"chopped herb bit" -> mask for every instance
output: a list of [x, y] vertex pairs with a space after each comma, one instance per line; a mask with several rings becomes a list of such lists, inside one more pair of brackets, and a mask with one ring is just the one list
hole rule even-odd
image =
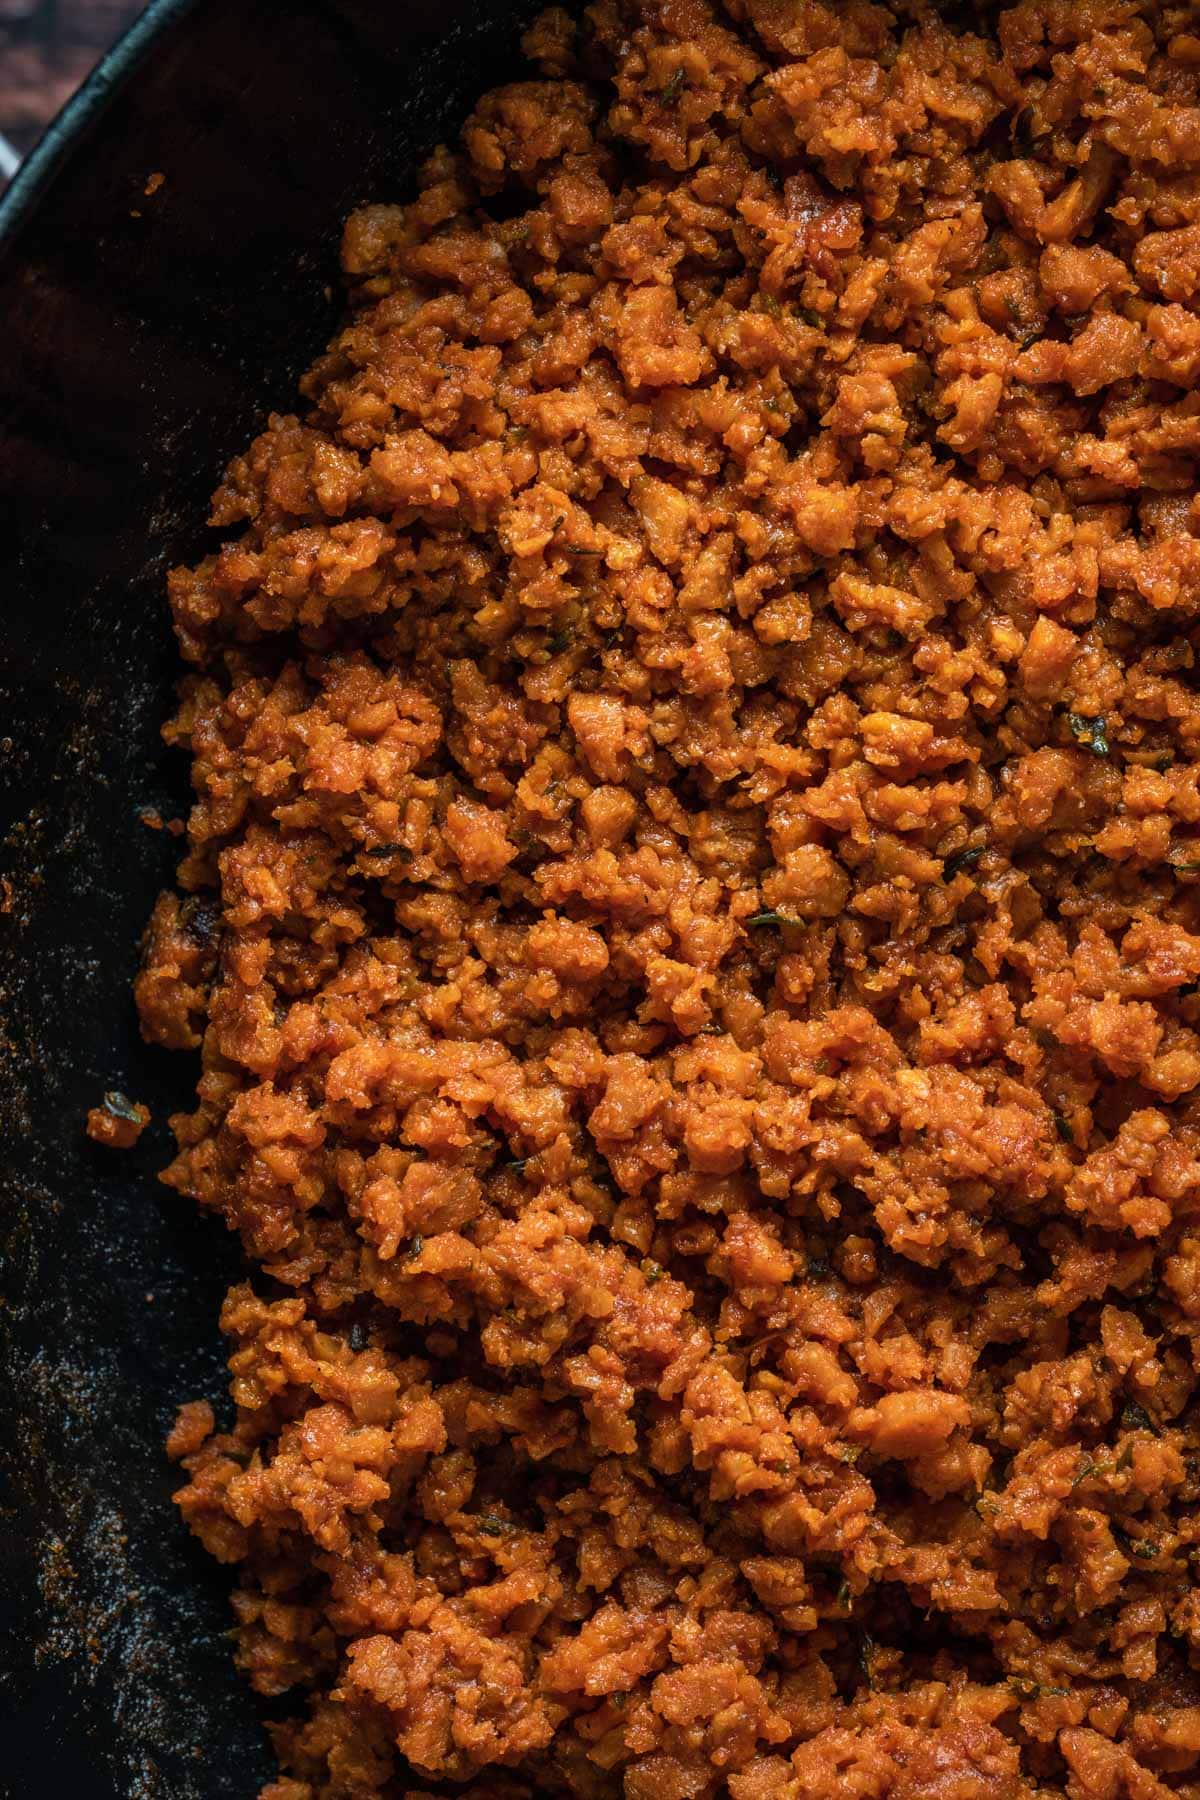
[[547, 647], [551, 654], [557, 655], [566, 650], [574, 640], [574, 631], [568, 628], [554, 634], [548, 639]]
[[1200, 872], [1200, 859], [1196, 860], [1176, 860], [1170, 861], [1168, 866], [1178, 873], [1190, 874]]
[[480, 1516], [477, 1522], [477, 1528], [481, 1534], [489, 1536], [497, 1536], [506, 1534], [512, 1531], [513, 1527], [510, 1522], [492, 1514]]
[[1013, 1676], [1008, 1678], [1008, 1685], [1020, 1699], [1031, 1700], [1047, 1696], [1068, 1697], [1070, 1690], [1065, 1687], [1042, 1684], [1027, 1676]]
[[1121, 1423], [1124, 1430], [1147, 1431], [1158, 1436], [1158, 1430], [1151, 1417], [1143, 1406], [1135, 1401], [1130, 1401], [1124, 1408], [1121, 1415]]
[[356, 1322], [351, 1325], [348, 1339], [351, 1350], [357, 1353], [363, 1351], [367, 1346], [368, 1339], [366, 1329], [360, 1322]]
[[408, 858], [411, 854], [403, 844], [397, 843], [389, 843], [364, 850], [363, 854], [369, 857], [382, 859], [397, 856]]
[[852, 1594], [848, 1580], [843, 1579], [839, 1586], [835, 1599], [835, 1603], [841, 1611], [849, 1611], [852, 1604]]
[[783, 310], [780, 302], [777, 297], [772, 294], [765, 293], [760, 296], [763, 310], [770, 316], [775, 317], [781, 316]]
[[792, 925], [799, 925], [801, 921], [776, 911], [765, 911], [748, 919], [747, 924], [752, 927]]
[[853, 1466], [858, 1460], [861, 1454], [861, 1447], [844, 1443], [836, 1445], [836, 1453], [843, 1462]]
[[868, 1686], [874, 1686], [873, 1667], [876, 1650], [876, 1644], [872, 1637], [864, 1632], [860, 1640], [858, 1656], [859, 1664], [865, 1681]]
[[673, 103], [678, 97], [686, 83], [686, 72], [683, 67], [677, 67], [668, 79], [661, 91], [663, 101], [669, 104]]
[[1053, 1116], [1056, 1129], [1062, 1141], [1068, 1144], [1074, 1144], [1074, 1133], [1067, 1119], [1061, 1113], [1055, 1112]]
[[106, 1110], [114, 1116], [135, 1124], [142, 1125], [143, 1116], [137, 1105], [119, 1090], [110, 1090], [103, 1095], [103, 1103]]
[[516, 1158], [508, 1161], [502, 1166], [516, 1173], [523, 1173], [527, 1166], [529, 1158]]
[[609, 1695], [609, 1701], [612, 1706], [618, 1710], [623, 1710], [627, 1703], [630, 1695], [626, 1692], [618, 1691]]
[[410, 1259], [414, 1259], [422, 1253], [424, 1246], [424, 1242], [423, 1238], [420, 1234], [416, 1234], [411, 1238], [408, 1248], [407, 1254]]
[[829, 1263], [823, 1254], [810, 1254], [807, 1259], [807, 1273], [822, 1278], [829, 1274]]
[[1131, 1466], [1133, 1458], [1133, 1446], [1131, 1442], [1127, 1442], [1123, 1448], [1115, 1464], [1115, 1471], [1121, 1473]]
[[815, 309], [802, 307], [798, 309], [800, 318], [812, 329], [823, 330], [826, 322], [824, 316]]
[[640, 1267], [648, 1285], [653, 1285], [663, 1278], [665, 1271], [660, 1264], [652, 1259], [645, 1259]]
[[957, 851], [943, 861], [943, 880], [951, 879], [964, 869], [977, 863], [984, 853], [985, 846], [976, 846]]
[[1156, 1541], [1148, 1539], [1129, 1539], [1129, 1550], [1133, 1556], [1143, 1560], [1155, 1559], [1161, 1553], [1161, 1546]]
[[1071, 1483], [1072, 1489], [1078, 1486], [1085, 1480], [1097, 1472], [1098, 1466], [1093, 1459], [1085, 1455], [1081, 1459], [1078, 1469]]
[[1096, 757], [1105, 757], [1109, 755], [1106, 720], [1103, 716], [1097, 717], [1089, 717], [1070, 712], [1067, 715], [1068, 726], [1077, 742], [1090, 749]]

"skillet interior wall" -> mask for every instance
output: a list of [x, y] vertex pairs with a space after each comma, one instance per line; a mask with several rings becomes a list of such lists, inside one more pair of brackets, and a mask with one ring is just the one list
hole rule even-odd
[[[161, 1440], [180, 1398], [219, 1387], [218, 1305], [238, 1262], [226, 1234], [155, 1185], [170, 1150], [165, 1115], [188, 1100], [195, 1069], [139, 1044], [130, 994], [140, 932], [174, 861], [175, 841], [138, 823], [143, 807], [169, 817], [186, 806], [184, 769], [159, 746], [177, 668], [162, 585], [167, 567], [203, 549], [200, 522], [223, 464], [269, 408], [292, 405], [295, 382], [334, 324], [336, 244], [343, 216], [363, 199], [402, 197], [413, 161], [457, 126], [477, 94], [517, 68], [517, 39], [535, 0], [197, 0], [152, 5], [138, 66], [103, 70], [76, 106], [55, 172], [11, 193], [0, 213], [0, 571], [0, 1198], [0, 1620], [0, 1719], [6, 1750], [0, 1792], [108, 1800], [222, 1800], [249, 1795], [270, 1771], [251, 1702], [228, 1661], [227, 1584], [176, 1525]], [[106, 1153], [83, 1137], [85, 1110], [114, 1085], [149, 1103], [156, 1120], [133, 1154]]]

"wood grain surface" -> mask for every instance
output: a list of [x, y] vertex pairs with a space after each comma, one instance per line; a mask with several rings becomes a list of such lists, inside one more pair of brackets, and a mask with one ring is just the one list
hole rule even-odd
[[0, 0], [0, 132], [17, 152], [25, 153], [106, 49], [142, 9], [142, 0]]

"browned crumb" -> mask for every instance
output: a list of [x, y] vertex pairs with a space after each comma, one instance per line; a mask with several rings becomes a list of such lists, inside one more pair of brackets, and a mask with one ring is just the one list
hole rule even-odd
[[96, 1142], [114, 1149], [127, 1149], [136, 1144], [151, 1117], [150, 1111], [144, 1104], [132, 1102], [122, 1093], [112, 1089], [104, 1095], [103, 1104], [88, 1111], [86, 1126], [87, 1134]]

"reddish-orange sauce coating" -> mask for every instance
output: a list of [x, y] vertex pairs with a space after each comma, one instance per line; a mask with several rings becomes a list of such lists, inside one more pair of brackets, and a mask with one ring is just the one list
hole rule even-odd
[[949, 19], [927, 6], [776, 0], [598, 0], [577, 24], [553, 10], [527, 34], [530, 78], [485, 97], [406, 206], [369, 206], [346, 229], [349, 322], [305, 381], [302, 415], [274, 418], [217, 491], [223, 548], [170, 583], [188, 677], [170, 738], [192, 754], [196, 796], [180, 889], [156, 908], [138, 992], [149, 1037], [204, 1053], [198, 1102], [165, 1180], [239, 1230], [254, 1267], [225, 1305], [236, 1413], [186, 1406], [173, 1435], [187, 1522], [237, 1573], [237, 1659], [262, 1695], [294, 1697], [269, 1800], [627, 1795], [628, 1800], [1195, 1800], [1200, 1794], [1200, 1429], [1200, 916], [1200, 502], [1200, 25], [1195, 6], [1135, 0], [1039, 0]]

